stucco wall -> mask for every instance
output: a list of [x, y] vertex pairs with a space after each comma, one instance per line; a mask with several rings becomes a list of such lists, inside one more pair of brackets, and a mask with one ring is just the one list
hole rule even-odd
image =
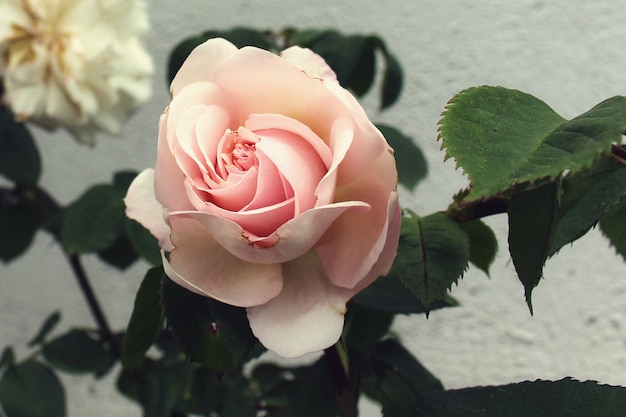
[[[321, 1], [297, 4], [286, 0], [261, 1], [149, 0], [152, 29], [147, 43], [156, 63], [153, 98], [131, 120], [120, 139], [100, 135], [96, 149], [80, 148], [65, 133], [36, 132], [46, 171], [42, 182], [63, 204], [72, 201], [90, 184], [108, 180], [115, 169], [141, 169], [154, 164], [157, 119], [168, 100], [164, 71], [167, 54], [180, 39], [208, 28], [227, 28], [239, 25], [267, 28], [298, 27], [337, 28], [345, 32], [378, 33], [400, 58], [406, 73], [406, 86], [400, 102], [388, 112], [378, 113], [372, 105], [368, 110], [373, 119], [396, 125], [412, 136], [425, 152], [430, 166], [429, 178], [412, 194], [405, 192], [401, 201], [423, 215], [447, 207], [453, 194], [467, 183], [452, 161], [444, 162], [436, 138], [436, 123], [447, 100], [463, 88], [483, 84], [500, 85], [536, 94], [567, 119], [578, 115], [605, 98], [625, 92], [626, 78], [626, 15], [620, 0], [573, 1], [569, 0], [468, 1], [452, 0]], [[449, 388], [485, 384], [498, 384], [527, 379], [572, 377], [626, 385], [626, 267], [596, 230], [548, 262], [544, 279], [534, 294], [535, 317], [530, 317], [506, 247], [506, 217], [498, 216], [487, 220], [499, 235], [500, 251], [489, 278], [472, 268], [453, 292], [463, 307], [434, 312], [428, 321], [422, 316], [400, 317], [394, 328], [411, 349]], [[0, 347], [11, 344], [24, 354], [23, 344], [34, 334], [44, 317], [54, 309], [62, 309], [63, 323], [59, 331], [75, 325], [92, 325], [91, 318], [78, 292], [69, 269], [51, 238], [41, 233], [27, 255], [7, 266], [0, 265]], [[105, 385], [86, 377], [66, 377], [70, 417], [110, 415], [121, 417], [141, 416], [139, 408], [115, 394], [110, 377]], [[126, 325], [134, 296], [146, 265], [137, 265], [122, 275], [91, 258], [86, 263], [100, 297], [115, 329]], [[366, 417], [379, 415], [375, 408], [364, 404]]]

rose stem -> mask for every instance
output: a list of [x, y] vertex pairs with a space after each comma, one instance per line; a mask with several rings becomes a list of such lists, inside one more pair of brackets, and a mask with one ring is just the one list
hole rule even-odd
[[109, 343], [112, 354], [117, 358], [121, 358], [121, 350], [119, 346], [118, 341], [110, 328], [106, 318], [93, 290], [79, 256], [75, 254], [71, 255], [64, 251], [70, 265], [77, 281], [80, 289], [84, 296], [92, 315], [96, 322], [105, 340]]
[[340, 346], [341, 340], [334, 345], [324, 350], [324, 354], [330, 369], [336, 396], [338, 402], [339, 416], [344, 417], [358, 417], [358, 412], [356, 400], [350, 379], [347, 367], [347, 363], [343, 361], [339, 349], [343, 349]]

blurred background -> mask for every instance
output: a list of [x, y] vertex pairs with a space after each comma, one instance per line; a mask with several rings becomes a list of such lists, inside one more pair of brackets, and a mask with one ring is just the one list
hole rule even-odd
[[[573, 1], [565, 0], [471, 1], [452, 0], [320, 1], [299, 4], [285, 0], [262, 1], [149, 0], [151, 27], [147, 42], [156, 67], [152, 98], [134, 115], [119, 138], [99, 134], [95, 148], [77, 145], [68, 133], [34, 129], [44, 164], [43, 185], [64, 204], [76, 199], [90, 184], [109, 181], [113, 172], [124, 169], [140, 170], [155, 163], [157, 120], [169, 100], [165, 71], [169, 51], [182, 39], [209, 29], [226, 29], [238, 26], [277, 30], [285, 27], [338, 29], [344, 33], [378, 34], [399, 59], [405, 72], [405, 86], [398, 104], [383, 112], [378, 111], [376, 91], [363, 102], [371, 119], [398, 127], [421, 147], [429, 163], [429, 176], [412, 193], [402, 189], [401, 204], [423, 215], [447, 208], [453, 194], [468, 184], [451, 160], [444, 163], [437, 137], [437, 122], [447, 101], [465, 87], [489, 84], [522, 90], [541, 98], [566, 119], [574, 117], [610, 96], [626, 94], [626, 13], [620, 0]], [[626, 386], [626, 266], [596, 229], [546, 263], [543, 280], [533, 294], [535, 317], [530, 316], [512, 263], [507, 251], [505, 215], [485, 219], [498, 235], [500, 250], [489, 277], [472, 267], [451, 293], [462, 306], [433, 312], [428, 320], [422, 315], [398, 317], [394, 330], [423, 364], [439, 377], [447, 388], [510, 383], [521, 380], [574, 378]], [[63, 321], [56, 331], [60, 333], [73, 326], [93, 326], [92, 319], [59, 248], [48, 235], [40, 233], [26, 255], [7, 265], [0, 264], [0, 347], [14, 345], [18, 358], [48, 313], [60, 309]], [[141, 416], [140, 408], [114, 391], [115, 371], [102, 384], [88, 376], [62, 376], [67, 395], [69, 416]], [[139, 262], [123, 274], [88, 256], [84, 261], [102, 304], [115, 330], [127, 325], [135, 293], [148, 265]], [[363, 417], [381, 415], [374, 404], [362, 403]]]

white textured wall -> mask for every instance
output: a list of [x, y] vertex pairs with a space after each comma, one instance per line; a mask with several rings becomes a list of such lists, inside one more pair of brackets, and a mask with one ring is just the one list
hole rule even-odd
[[[423, 214], [446, 208], [453, 193], [466, 183], [451, 161], [444, 163], [436, 138], [436, 123], [447, 99], [465, 87], [487, 84], [516, 88], [539, 96], [564, 117], [572, 118], [609, 96], [625, 93], [626, 77], [626, 13], [620, 0], [598, 0], [591, 2], [565, 0], [471, 1], [449, 0], [321, 1], [297, 4], [286, 0], [262, 1], [150, 0], [152, 31], [148, 40], [157, 67], [153, 99], [136, 114], [121, 138], [100, 137], [96, 149], [79, 148], [64, 132], [37, 134], [45, 169], [44, 184], [63, 204], [72, 201], [91, 183], [108, 181], [112, 171], [126, 168], [139, 169], [154, 164], [157, 118], [168, 100], [164, 71], [167, 54], [180, 39], [208, 28], [223, 29], [238, 25], [278, 29], [286, 26], [336, 28], [345, 32], [378, 33], [400, 58], [406, 73], [406, 88], [398, 105], [382, 115], [369, 108], [372, 119], [398, 125], [405, 132], [411, 134], [426, 153], [430, 166], [429, 178], [411, 195], [404, 193], [403, 204]], [[523, 292], [506, 251], [506, 217], [500, 216], [487, 220], [499, 235], [501, 249], [490, 278], [475, 269], [470, 270], [453, 293], [464, 306], [433, 313], [428, 321], [422, 316], [400, 317], [395, 328], [416, 355], [451, 388], [482, 384], [500, 384], [524, 379], [573, 377], [626, 385], [626, 291], [625, 266], [596, 231], [549, 261], [544, 279], [534, 295], [535, 318], [529, 315], [523, 299]], [[52, 240], [42, 233], [26, 256], [7, 266], [0, 265], [0, 345], [23, 346], [49, 312], [61, 308], [64, 318], [61, 330], [74, 325], [93, 325], [69, 270]], [[146, 266], [138, 265], [122, 276], [92, 258], [86, 264], [114, 328], [126, 325], [136, 290]], [[109, 384], [96, 383], [89, 377], [66, 377], [70, 416], [141, 416], [140, 410], [128, 401], [119, 399]], [[370, 406], [362, 413], [368, 417], [380, 414]]]

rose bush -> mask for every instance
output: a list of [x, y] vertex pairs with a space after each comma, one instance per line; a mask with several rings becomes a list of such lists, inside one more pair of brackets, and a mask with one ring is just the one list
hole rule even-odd
[[95, 131], [102, 130], [111, 133], [119, 133], [122, 125], [130, 113], [150, 96], [150, 80], [153, 70], [151, 59], [142, 43], [149, 26], [144, 0], [3, 0], [0, 4], [0, 73], [4, 86], [4, 101], [20, 121], [28, 120], [50, 129], [63, 125], [81, 142], [93, 144]]
[[339, 85], [333, 72], [323, 59], [307, 49], [292, 47], [278, 55], [253, 47], [238, 48], [223, 39], [212, 39], [194, 49], [171, 83], [172, 101], [160, 119], [156, 167], [139, 173], [126, 195], [127, 215], [145, 225], [161, 242], [165, 272], [174, 281], [192, 291], [235, 306], [246, 307], [252, 331], [264, 346], [282, 356], [293, 357], [330, 347], [341, 335], [347, 300], [390, 269], [398, 246], [400, 215], [397, 194], [397, 174], [392, 150], [353, 96]]

